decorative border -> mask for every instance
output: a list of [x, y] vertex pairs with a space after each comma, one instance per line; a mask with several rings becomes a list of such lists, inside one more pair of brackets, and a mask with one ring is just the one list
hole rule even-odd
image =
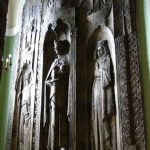
[[118, 83], [118, 91], [119, 109], [120, 107], [119, 111], [120, 115], [119, 119], [120, 125], [120, 135], [122, 135], [122, 139], [121, 148], [123, 149], [124, 146], [128, 146], [131, 145], [131, 141], [130, 130], [131, 130], [130, 123], [130, 118], [129, 101], [128, 88], [127, 73], [126, 64], [127, 66], [126, 59], [126, 51], [124, 45], [124, 38], [123, 36], [115, 39], [115, 45], [117, 57], [117, 65]]
[[129, 54], [130, 63], [130, 67], [131, 91], [131, 96], [133, 108], [134, 123], [135, 135], [135, 145], [142, 150], [146, 149], [145, 148], [145, 135], [144, 122], [143, 105], [142, 91], [141, 82], [140, 68], [139, 61], [139, 56], [137, 44], [137, 37], [136, 33], [132, 33], [128, 35]]

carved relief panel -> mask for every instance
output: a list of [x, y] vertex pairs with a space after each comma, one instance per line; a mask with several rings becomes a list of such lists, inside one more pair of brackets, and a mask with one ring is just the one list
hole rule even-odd
[[[138, 51], [136, 31], [134, 21], [136, 16], [129, 11], [134, 7], [130, 1], [106, 0], [55, 0], [45, 0], [43, 1], [27, 0], [24, 7], [22, 25], [22, 30], [20, 40], [20, 49], [18, 53], [18, 71], [16, 79], [16, 85], [14, 103], [12, 129], [11, 149], [40, 150], [46, 149], [51, 150], [59, 149], [64, 150], [121, 150], [136, 149], [141, 150], [145, 150], [145, 142], [142, 99], [138, 58]], [[11, 130], [8, 130], [9, 134], [11, 134]]]

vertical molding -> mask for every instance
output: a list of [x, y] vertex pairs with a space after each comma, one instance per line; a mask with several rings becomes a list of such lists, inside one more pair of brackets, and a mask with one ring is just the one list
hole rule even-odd
[[124, 46], [124, 37], [122, 36], [115, 39], [116, 50], [117, 58], [117, 65], [118, 83], [118, 92], [119, 108], [123, 108], [119, 110], [119, 114], [120, 128], [120, 137], [122, 142], [121, 143], [121, 148], [122, 150], [125, 149], [123, 148], [132, 144], [131, 139], [131, 134], [130, 118], [129, 101], [128, 88], [127, 81], [127, 71], [126, 64], [127, 66], [126, 55], [126, 50]]
[[69, 143], [70, 150], [76, 150], [76, 30], [74, 30], [73, 32], [72, 30], [71, 42], [70, 59], [71, 57], [70, 62], [70, 70], [71, 68], [70, 72], [69, 91], [69, 110], [70, 116], [68, 117], [70, 117], [69, 121], [71, 122], [70, 127], [70, 138], [71, 136]]
[[150, 41], [149, 43], [150, 37], [150, 1], [148, 0], [142, 0], [144, 1], [138, 0], [137, 3], [137, 27], [139, 43], [140, 61], [142, 73], [142, 81], [143, 85], [142, 88], [144, 99], [145, 120], [146, 132], [146, 142], [147, 150], [149, 150], [150, 148], [150, 108], [149, 110], [150, 102], [150, 65]]
[[114, 36], [117, 37], [124, 35], [124, 31], [125, 33], [124, 28], [124, 16], [122, 15], [124, 15], [123, 0], [114, 0], [113, 5], [114, 11], [113, 15], [114, 13]]
[[141, 86], [141, 74], [139, 59], [139, 51], [137, 43], [138, 43], [137, 37], [136, 33], [130, 33], [128, 36], [127, 42], [128, 44], [129, 65], [130, 66], [129, 70], [130, 74], [129, 78], [130, 86], [131, 90], [130, 91], [130, 95], [132, 106], [130, 106], [131, 112], [131, 118], [133, 121], [132, 126], [132, 130], [133, 142], [138, 149], [145, 150], [145, 132], [144, 121], [143, 102], [143, 94]]

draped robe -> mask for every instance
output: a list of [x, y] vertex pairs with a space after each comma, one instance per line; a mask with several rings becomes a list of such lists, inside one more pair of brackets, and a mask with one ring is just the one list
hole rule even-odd
[[92, 112], [91, 119], [92, 119], [91, 124], [91, 134], [92, 146], [92, 150], [112, 150], [112, 141], [111, 126], [112, 118], [114, 114], [114, 100], [112, 87], [110, 83], [111, 83], [110, 66], [110, 58], [108, 55], [104, 56], [104, 55], [95, 60], [95, 68], [93, 84], [92, 95], [92, 109], [91, 114]]
[[19, 77], [18, 81], [16, 95], [17, 93], [17, 101], [19, 108], [19, 118], [18, 135], [18, 150], [29, 150], [31, 145], [30, 144], [30, 138], [29, 138], [31, 130], [31, 94], [33, 82], [33, 73], [30, 65], [28, 64], [26, 64], [23, 68], [23, 69]]
[[49, 86], [50, 88], [49, 102], [49, 127], [48, 140], [48, 144], [47, 146], [48, 150], [54, 150], [59, 148], [63, 148], [68, 149], [69, 135], [68, 118], [67, 114], [68, 102], [68, 93], [69, 73], [69, 66], [64, 58], [60, 59], [57, 58], [52, 64], [49, 71], [48, 77], [46, 81], [46, 86]]

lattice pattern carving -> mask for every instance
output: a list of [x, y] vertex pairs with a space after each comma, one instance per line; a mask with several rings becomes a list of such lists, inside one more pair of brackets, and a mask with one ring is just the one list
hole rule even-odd
[[139, 60], [139, 56], [137, 44], [137, 38], [136, 33], [130, 33], [128, 37], [129, 50], [130, 66], [131, 85], [131, 92], [133, 108], [134, 123], [135, 131], [135, 144], [140, 150], [144, 150], [145, 148], [145, 142], [144, 123], [143, 106], [142, 90], [140, 79], [141, 75], [140, 76]]
[[126, 146], [131, 145], [131, 140], [130, 129], [131, 131], [130, 124], [130, 118], [129, 101], [128, 92], [127, 77], [127, 73], [126, 64], [127, 66], [126, 59], [126, 51], [124, 45], [124, 37], [122, 36], [123, 37], [118, 37], [115, 41], [116, 50], [118, 58], [117, 62], [117, 66], [118, 82], [118, 90], [119, 108], [121, 108], [120, 113], [121, 113], [120, 116], [121, 117], [120, 119], [122, 127], [122, 132], [121, 130], [123, 146]]

